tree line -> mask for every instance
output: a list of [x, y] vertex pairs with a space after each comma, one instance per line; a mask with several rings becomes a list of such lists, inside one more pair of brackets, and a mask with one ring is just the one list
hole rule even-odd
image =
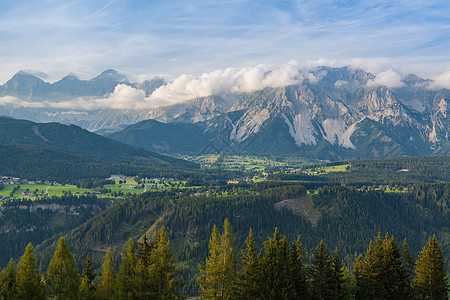
[[[305, 250], [299, 238], [291, 243], [276, 228], [274, 234], [263, 243], [262, 249], [258, 249], [251, 228], [240, 256], [235, 245], [235, 235], [229, 220], [225, 219], [222, 233], [214, 225], [209, 243], [209, 254], [204, 264], [200, 264], [197, 281], [201, 298], [206, 299], [446, 299], [449, 288], [445, 261], [436, 237], [430, 237], [415, 262], [405, 240], [400, 246], [393, 236], [386, 234], [384, 238], [379, 233], [369, 245], [365, 254], [358, 257], [352, 273], [344, 265], [336, 248], [332, 254], [322, 240], [310, 255]], [[60, 238], [46, 272], [40, 274], [31, 242], [27, 247], [17, 266], [12, 259], [0, 273], [0, 299], [176, 299], [183, 298], [179, 291], [182, 283], [179, 279], [182, 271], [173, 254], [173, 247], [164, 228], [160, 227], [155, 240], [149, 241], [145, 234], [135, 250], [133, 241], [129, 239], [121, 256], [121, 263], [116, 266], [112, 257], [111, 249], [107, 249], [99, 277], [88, 254], [84, 261], [82, 273], [78, 272], [74, 259], [64, 239]]]

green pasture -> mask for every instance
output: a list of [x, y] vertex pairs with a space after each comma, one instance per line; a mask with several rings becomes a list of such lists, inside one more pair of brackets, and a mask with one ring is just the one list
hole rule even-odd
[[351, 168], [351, 165], [349, 164], [342, 164], [344, 165], [328, 166], [324, 166], [313, 168], [305, 169], [306, 172], [308, 172], [308, 175], [323, 175], [332, 172], [346, 172], [350, 170], [351, 169], [347, 170], [347, 167]]

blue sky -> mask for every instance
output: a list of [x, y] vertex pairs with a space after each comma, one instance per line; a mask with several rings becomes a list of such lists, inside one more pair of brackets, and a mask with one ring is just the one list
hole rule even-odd
[[50, 81], [57, 80], [71, 71], [83, 78], [89, 78], [108, 68], [114, 68], [137, 80], [159, 75], [169, 78], [175, 78], [185, 73], [196, 75], [220, 69], [257, 66], [261, 64], [272, 65], [281, 65], [294, 60], [303, 65], [323, 64], [334, 65], [356, 64], [374, 73], [394, 69], [406, 73], [412, 72], [428, 78], [450, 70], [450, 1], [418, 1], [414, 0], [382, 1], [378, 0], [346, 1], [321, 0], [313, 1], [248, 1], [240, 0], [218, 1], [137, 1], [127, 0], [105, 1], [96, 0], [64, 1], [51, 0], [33, 1], [18, 1], [0, 0], [0, 83], [4, 82], [20, 69], [45, 72], [40, 75]]

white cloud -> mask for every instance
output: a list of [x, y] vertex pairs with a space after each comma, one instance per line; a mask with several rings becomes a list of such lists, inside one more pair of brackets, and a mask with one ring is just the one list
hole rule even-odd
[[355, 69], [360, 69], [370, 73], [375, 74], [385, 71], [390, 68], [392, 68], [392, 63], [391, 59], [386, 58], [382, 57], [369, 57], [365, 58], [357, 58], [337, 59], [319, 58], [321, 59], [307, 61], [306, 66], [310, 68], [322, 66], [335, 67], [342, 67], [347, 66], [351, 67]]
[[21, 100], [15, 97], [11, 96], [0, 97], [0, 105], [11, 105], [15, 107], [44, 108], [67, 109], [84, 110], [107, 109], [119, 109], [124, 110], [129, 109], [136, 110], [154, 107], [145, 96], [145, 92], [143, 90], [139, 90], [124, 84], [118, 84], [115, 88], [114, 92], [103, 98], [79, 98], [72, 100], [55, 102], [46, 100], [41, 102], [34, 102]]
[[405, 85], [402, 81], [402, 75], [396, 72], [391, 69], [386, 70], [388, 71], [381, 72], [376, 75], [375, 79], [371, 80], [368, 81], [366, 85], [369, 87], [381, 86], [385, 86], [389, 88], [392, 88], [401, 87]]
[[33, 102], [21, 100], [16, 97], [12, 96], [3, 96], [5, 97], [0, 97], [0, 105], [11, 105], [15, 107], [21, 107], [39, 108], [43, 108], [47, 106], [44, 103], [40, 102]]
[[344, 87], [342, 86], [348, 85], [348, 81], [338, 80], [334, 83], [334, 87], [339, 88]]
[[427, 88], [432, 90], [443, 89], [450, 89], [450, 71], [448, 71], [434, 77], [432, 77], [433, 81], [427, 86]]
[[240, 93], [245, 92], [250, 92], [263, 89], [269, 87], [279, 87], [288, 85], [297, 84], [306, 78], [313, 82], [318, 81], [313, 75], [304, 71], [296, 61], [292, 61], [278, 68], [274, 68], [266, 65], [259, 65], [255, 67], [239, 68], [229, 68], [222, 70], [218, 70], [208, 73], [204, 73], [197, 77], [187, 74], [181, 75], [172, 82], [157, 89], [149, 96], [149, 101], [157, 105], [164, 105], [177, 103], [198, 97], [202, 97], [224, 92]]

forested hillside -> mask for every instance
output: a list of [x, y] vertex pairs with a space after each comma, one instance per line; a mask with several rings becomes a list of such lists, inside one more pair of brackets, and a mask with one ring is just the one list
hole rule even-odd
[[[115, 257], [119, 257], [119, 251], [128, 238], [138, 241], [146, 232], [150, 238], [154, 238], [159, 227], [165, 226], [175, 246], [174, 251], [176, 257], [186, 268], [183, 278], [186, 282], [184, 293], [195, 294], [197, 290], [195, 283], [196, 266], [204, 260], [208, 251], [208, 239], [214, 224], [221, 224], [227, 217], [236, 229], [236, 243], [242, 246], [249, 229], [253, 228], [255, 241], [259, 246], [271, 234], [276, 226], [287, 236], [287, 241], [293, 241], [299, 235], [305, 248], [309, 253], [323, 239], [331, 249], [337, 248], [346, 265], [351, 269], [358, 255], [363, 253], [370, 239], [379, 232], [389, 232], [400, 240], [407, 239], [413, 253], [417, 254], [430, 235], [436, 234], [442, 242], [444, 257], [450, 257], [450, 248], [448, 238], [449, 202], [450, 184], [437, 184], [415, 185], [411, 192], [399, 193], [386, 193], [382, 191], [359, 191], [351, 187], [336, 186], [319, 188], [316, 195], [308, 195], [305, 188], [300, 185], [293, 185], [274, 187], [267, 183], [258, 185], [244, 186], [228, 185], [209, 192], [192, 190], [181, 193], [175, 190], [171, 191], [147, 193], [116, 203], [107, 210], [63, 236], [72, 250], [76, 260], [81, 261], [89, 252], [98, 266], [105, 250], [109, 247], [116, 249], [113, 253]], [[60, 235], [57, 235], [38, 246], [36, 250], [37, 257], [43, 266], [47, 266]]]
[[[73, 183], [80, 179], [91, 178], [102, 179], [107, 178], [112, 174], [123, 174], [133, 176], [138, 175], [142, 177], [158, 177], [163, 176], [184, 178], [195, 177], [203, 177], [205, 173], [195, 168], [180, 167], [177, 165], [157, 165], [149, 166], [147, 165], [123, 163], [105, 160], [99, 160], [89, 157], [76, 155], [53, 150], [39, 146], [29, 145], [0, 145], [0, 175], [14, 176], [34, 180], [55, 180], [62, 183], [69, 182]], [[209, 174], [216, 174], [214, 171]]]
[[42, 147], [61, 152], [78, 155], [83, 155], [83, 157], [92, 159], [146, 165], [157, 167], [196, 168], [195, 164], [163, 155], [141, 149], [137, 149], [131, 146], [117, 142], [90, 132], [77, 126], [71, 125], [64, 125], [57, 123], [36, 123], [29, 121], [0, 117], [0, 145], [33, 145]]

